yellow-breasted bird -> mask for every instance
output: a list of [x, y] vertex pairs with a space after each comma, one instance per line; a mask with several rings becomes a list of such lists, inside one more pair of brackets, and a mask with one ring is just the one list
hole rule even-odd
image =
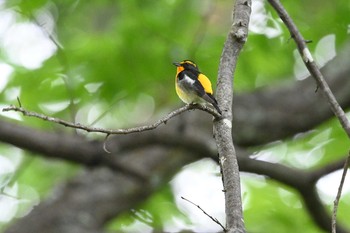
[[188, 104], [203, 103], [211, 103], [220, 114], [222, 113], [220, 109], [216, 100], [213, 95], [213, 92], [210, 80], [203, 74], [199, 70], [197, 65], [193, 61], [189, 60], [185, 60], [181, 62], [177, 62], [173, 63], [177, 68], [175, 84], [177, 94], [182, 101]]

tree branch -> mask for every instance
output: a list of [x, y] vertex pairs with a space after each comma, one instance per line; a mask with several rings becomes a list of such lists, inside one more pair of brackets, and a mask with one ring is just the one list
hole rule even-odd
[[210, 215], [198, 205], [184, 197], [181, 196], [181, 200], [182, 199], [190, 203], [195, 206], [200, 210], [207, 216], [215, 223], [219, 225], [223, 230], [225, 232], [227, 231], [223, 225], [222, 225], [218, 219], [213, 217], [213, 216]]
[[[244, 93], [234, 96], [234, 102], [235, 108], [233, 118], [233, 137], [238, 146], [246, 146], [259, 145], [286, 138], [301, 132], [305, 132], [318, 126], [333, 116], [327, 101], [324, 101], [321, 90], [315, 93], [315, 82], [311, 76], [301, 81], [288, 82], [278, 86], [273, 85], [257, 89], [250, 93]], [[350, 108], [350, 80], [348, 76], [350, 72], [350, 62], [349, 58], [350, 50], [350, 40], [340, 50], [336, 57], [325, 65], [322, 69], [327, 81], [343, 108]]]
[[346, 156], [344, 156], [344, 158], [338, 160], [328, 164], [324, 165], [324, 166], [311, 171], [310, 172], [310, 176], [312, 181], [316, 183], [320, 178], [338, 170], [343, 168], [345, 163], [346, 163]]
[[334, 202], [334, 206], [332, 216], [332, 233], [336, 233], [337, 231], [336, 219], [339, 202], [341, 196], [342, 190], [347, 172], [350, 161], [350, 151], [346, 159], [344, 164], [343, 171], [337, 194], [335, 199]]
[[8, 107], [2, 109], [3, 112], [13, 111], [20, 112], [25, 116], [38, 118], [47, 121], [62, 125], [66, 127], [74, 128], [83, 130], [89, 132], [93, 132], [104, 133], [108, 135], [115, 134], [127, 134], [146, 131], [155, 129], [162, 124], [166, 124], [168, 120], [186, 111], [193, 109], [198, 109], [209, 113], [213, 115], [214, 117], [218, 118], [222, 117], [212, 109], [204, 105], [195, 104], [197, 105], [186, 105], [178, 109], [171, 112], [165, 117], [152, 124], [138, 127], [123, 129], [115, 129], [115, 130], [100, 128], [86, 126], [79, 123], [75, 123], [66, 121], [58, 118], [47, 116], [46, 115], [27, 110], [21, 107], [12, 106]]
[[[331, 217], [327, 210], [322, 203], [316, 190], [316, 185], [317, 180], [313, 179], [315, 178], [314, 171], [306, 171], [299, 169], [293, 168], [280, 164], [276, 163], [272, 163], [265, 161], [261, 161], [245, 157], [239, 156], [239, 164], [241, 171], [249, 172], [266, 176], [276, 181], [280, 182], [289, 186], [299, 192], [300, 195], [305, 207], [309, 213], [310, 216], [319, 227], [327, 232], [331, 232], [331, 225], [328, 223], [331, 221]], [[336, 227], [338, 233], [345, 233], [349, 231], [340, 224], [337, 224]]]
[[[330, 107], [334, 114], [338, 119], [341, 125], [350, 139], [350, 123], [345, 114], [345, 113], [339, 104], [336, 99], [324, 78], [320, 70], [316, 64], [307, 46], [305, 40], [289, 15], [279, 0], [268, 0], [269, 2], [279, 15], [282, 20], [285, 24], [290, 32], [292, 37], [296, 43], [300, 54], [305, 65], [313, 77], [316, 81], [330, 105]], [[347, 168], [348, 158], [344, 166], [342, 180], [341, 180], [337, 196], [334, 202], [334, 208], [332, 218], [332, 232], [336, 232], [336, 216], [337, 206], [340, 198], [343, 180], [345, 179]]]
[[280, 2], [279, 0], [268, 0], [269, 2], [279, 15], [282, 20], [285, 24], [290, 32], [292, 37], [296, 43], [300, 54], [305, 65], [313, 77], [316, 81], [318, 86], [322, 91], [327, 99], [334, 114], [338, 119], [341, 125], [350, 139], [350, 124], [343, 110], [340, 106], [328, 85], [323, 76], [320, 70], [316, 64], [306, 44], [305, 40], [301, 34], [291, 18], [288, 13]]
[[251, 11], [251, 0], [237, 0], [235, 3], [233, 13], [233, 22], [225, 43], [221, 57], [218, 74], [217, 93], [217, 98], [219, 105], [223, 112], [223, 119], [214, 121], [214, 134], [218, 150], [219, 158], [225, 195], [226, 228], [228, 233], [239, 232], [245, 232], [245, 228], [243, 219], [240, 182], [240, 176], [235, 149], [233, 144], [232, 135], [232, 112], [233, 90], [233, 80], [234, 72], [237, 62], [238, 56], [247, 38], [249, 19]]
[[[82, 187], [71, 191], [63, 189], [56, 202], [43, 203], [43, 208], [35, 208], [33, 213], [29, 214], [27, 220], [17, 222], [21, 230], [9, 232], [22, 232], [26, 225], [45, 228], [45, 222], [56, 221], [67, 218], [67, 214], [64, 210], [68, 209], [72, 215], [78, 216], [82, 209], [90, 216], [96, 218], [96, 206], [99, 206], [101, 212], [108, 216], [115, 216], [128, 209], [135, 207], [135, 199], [125, 202], [130, 196], [137, 197], [137, 203], [145, 200], [152, 191], [145, 193], [148, 187], [155, 189], [165, 183], [179, 169], [188, 163], [207, 156], [217, 160], [215, 144], [210, 142], [210, 136], [202, 131], [195, 132], [195, 128], [200, 128], [190, 124], [189, 130], [178, 134], [176, 121], [170, 124], [165, 128], [133, 135], [117, 135], [108, 139], [108, 146], [113, 154], [106, 154], [102, 149], [102, 141], [89, 141], [81, 137], [74, 135], [44, 132], [4, 122], [0, 123], [0, 140], [10, 143], [18, 147], [35, 152], [45, 157], [53, 157], [88, 165], [95, 168], [106, 167], [113, 171], [101, 185], [100, 190], [108, 190], [108, 197], [104, 196], [104, 192], [99, 192], [96, 188], [96, 179], [101, 179], [102, 175], [97, 172], [99, 178], [94, 178], [94, 172], [89, 172], [75, 178], [74, 186], [68, 183], [67, 188]], [[317, 225], [329, 232], [331, 217], [318, 197], [315, 187], [314, 170], [310, 172], [288, 167], [283, 165], [249, 158], [249, 154], [240, 148], [235, 148], [239, 152], [238, 160], [241, 171], [263, 175], [287, 185], [299, 191], [306, 207]], [[146, 181], [140, 182], [113, 165], [117, 163], [140, 174], [144, 174]], [[77, 203], [75, 207], [71, 208], [72, 202], [82, 195], [87, 197], [86, 202]], [[155, 185], [153, 177], [162, 177], [163, 181]], [[346, 232], [338, 222], [337, 227], [339, 233]], [[86, 192], [92, 188], [97, 192]], [[124, 200], [122, 206], [117, 200]], [[99, 215], [100, 220], [106, 218]], [[119, 187], [124, 187], [122, 193]], [[57, 223], [54, 227], [61, 227]], [[183, 152], [178, 154], [180, 148]], [[206, 138], [198, 137], [199, 134]], [[58, 207], [62, 211], [56, 211]], [[319, 168], [321, 170], [332, 170]]]

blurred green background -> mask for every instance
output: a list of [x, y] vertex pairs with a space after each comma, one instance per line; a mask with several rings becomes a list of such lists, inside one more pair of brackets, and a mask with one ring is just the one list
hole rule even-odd
[[[158, 118], [181, 104], [174, 91], [175, 68], [171, 62], [187, 59], [195, 60], [201, 71], [211, 79], [215, 88], [216, 77], [222, 48], [231, 22], [233, 2], [209, 0], [170, 0], [156, 1], [144, 0], [98, 1], [0, 0], [0, 107], [17, 104], [17, 96], [25, 108], [71, 121], [108, 128], [116, 128], [140, 125]], [[236, 93], [251, 91], [261, 87], [275, 85], [296, 79], [304, 79], [307, 75], [288, 32], [270, 6], [264, 1], [255, 0], [253, 6], [249, 37], [240, 57], [235, 75], [234, 86]], [[3, 172], [0, 176], [0, 188], [5, 193], [14, 193], [15, 197], [28, 201], [15, 204], [20, 208], [13, 212], [0, 219], [3, 228], [14, 216], [22, 216], [41, 198], [45, 198], [57, 184], [74, 175], [81, 167], [61, 161], [49, 161], [4, 144], [0, 144], [0, 156]], [[243, 173], [243, 195], [247, 232], [321, 232], [302, 208], [300, 201], [294, 191], [284, 187], [277, 183]], [[350, 23], [350, 4], [349, 0], [327, 1], [323, 0], [289, 1], [283, 3], [306, 39], [313, 40], [308, 46], [320, 65], [333, 58], [349, 39]], [[310, 168], [320, 166], [343, 156], [348, 151], [348, 141], [335, 120], [331, 120], [304, 137], [287, 140], [255, 149], [268, 154], [268, 158], [299, 168]], [[138, 221], [147, 226], [163, 229], [174, 218], [186, 225], [191, 225], [191, 218], [179, 210], [174, 199], [174, 186], [170, 183], [141, 207], [116, 219], [107, 228], [111, 230], [127, 229]], [[59, 131], [63, 128], [37, 119], [26, 118], [14, 113], [0, 113], [5, 117], [31, 127]], [[350, 207], [350, 195], [344, 195], [338, 212], [341, 219], [346, 219], [346, 209]], [[199, 169], [215, 175], [216, 166], [207, 161], [187, 169]], [[325, 201], [331, 207], [333, 195], [321, 192]], [[297, 157], [306, 154], [309, 160], [300, 162]], [[91, 138], [101, 138], [101, 135], [89, 134]], [[209, 165], [214, 171], [205, 170]], [[315, 142], [320, 146], [315, 149]]]

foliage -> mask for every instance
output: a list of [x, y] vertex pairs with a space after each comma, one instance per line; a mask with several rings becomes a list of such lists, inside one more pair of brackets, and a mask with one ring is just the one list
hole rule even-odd
[[[218, 64], [222, 47], [230, 22], [232, 3], [228, 1], [192, 0], [139, 1], [135, 0], [113, 1], [80, 1], [19, 0], [0, 2], [0, 10], [9, 22], [0, 29], [0, 69], [3, 76], [5, 68], [10, 74], [0, 78], [0, 105], [17, 104], [17, 96], [26, 108], [73, 121], [113, 128], [144, 123], [160, 112], [164, 112], [180, 103], [173, 91], [175, 70], [171, 63], [187, 58], [196, 60], [200, 67], [215, 83]], [[294, 54], [295, 47], [282, 23], [267, 2], [256, 0], [249, 39], [240, 58], [235, 76], [235, 88], [237, 92], [251, 91], [264, 86], [272, 85], [306, 76], [300, 65], [300, 58]], [[253, 232], [320, 232], [301, 208], [296, 194], [272, 182], [256, 185], [257, 180], [243, 179], [248, 195], [245, 210], [247, 230]], [[331, 1], [312, 1], [284, 1], [286, 7], [305, 37], [313, 41], [309, 47], [320, 63], [331, 58], [331, 54], [340, 50], [348, 38], [350, 5], [347, 0]], [[311, 159], [302, 161], [303, 167], [312, 168], [333, 161], [346, 153], [348, 143], [336, 120], [332, 120], [303, 136], [252, 150], [271, 150], [280, 161], [295, 167], [302, 166], [296, 155], [307, 154]], [[1, 146], [0, 157], [9, 158], [17, 169], [13, 173], [19, 184], [35, 187], [40, 196], [44, 196], [58, 183], [74, 174], [77, 168], [69, 164], [36, 158], [30, 163], [21, 156], [22, 162], [18, 163], [18, 157]], [[158, 221], [149, 225], [162, 228], [165, 222], [175, 216], [187, 221], [177, 210], [169, 187], [165, 187], [141, 208]], [[9, 115], [3, 115], [21, 120], [23, 124], [37, 128], [50, 129], [57, 127], [39, 120]], [[26, 32], [20, 26], [32, 27], [35, 35], [45, 42], [45, 48], [38, 45], [32, 50], [31, 32]], [[8, 173], [0, 175], [0, 187], [8, 185]], [[129, 224], [135, 219], [123, 216], [115, 224]], [[348, 195], [341, 204], [340, 213], [344, 213], [349, 204]], [[25, 56], [33, 56], [39, 63], [24, 62]], [[45, 50], [46, 58], [36, 58], [32, 55], [44, 53], [41, 49]], [[18, 50], [10, 50], [15, 42]], [[165, 201], [167, 207], [158, 204]], [[323, 47], [328, 49], [329, 54], [324, 52]]]

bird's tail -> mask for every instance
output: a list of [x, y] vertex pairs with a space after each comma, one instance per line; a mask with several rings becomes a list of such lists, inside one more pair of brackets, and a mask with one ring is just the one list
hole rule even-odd
[[212, 104], [219, 114], [221, 115], [222, 113], [219, 107], [218, 108], [218, 104], [216, 100], [211, 94], [207, 93], [203, 96], [203, 100], [204, 99], [208, 102]]
[[218, 112], [221, 116], [222, 114], [222, 113], [219, 107], [218, 106], [217, 102], [216, 102], [212, 103], [212, 104]]

